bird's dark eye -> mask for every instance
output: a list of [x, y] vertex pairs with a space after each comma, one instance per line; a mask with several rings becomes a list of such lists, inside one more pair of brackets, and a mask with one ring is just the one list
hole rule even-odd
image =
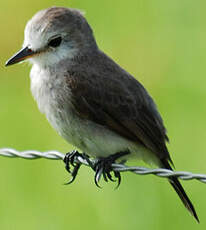
[[57, 47], [61, 44], [62, 40], [62, 38], [61, 37], [57, 37], [49, 41], [48, 46], [53, 47]]

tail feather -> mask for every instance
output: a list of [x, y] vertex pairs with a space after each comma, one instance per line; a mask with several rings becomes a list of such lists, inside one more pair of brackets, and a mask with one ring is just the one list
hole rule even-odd
[[[184, 189], [177, 178], [173, 177], [172, 176], [169, 180], [170, 183], [180, 198], [184, 205], [194, 217], [197, 221], [198, 223], [199, 221], [199, 219], [196, 212], [194, 207], [192, 203], [188, 197]], [[164, 168], [172, 170], [172, 169], [167, 160], [162, 160], [162, 164]]]

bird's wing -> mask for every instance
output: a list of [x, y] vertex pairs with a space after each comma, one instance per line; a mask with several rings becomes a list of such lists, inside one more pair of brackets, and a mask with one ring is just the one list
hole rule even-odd
[[159, 159], [166, 159], [170, 160], [169, 154], [165, 142], [167, 139], [166, 132], [161, 118], [157, 110], [153, 101], [144, 88], [139, 82], [129, 75], [126, 82], [122, 82], [121, 79], [115, 78], [107, 78], [96, 75], [93, 75], [89, 78], [82, 75], [75, 76], [75, 73], [70, 73], [70, 76], [67, 80], [68, 85], [72, 92], [72, 102], [80, 117], [91, 120], [99, 124], [107, 127], [107, 128], [132, 141], [141, 143], [157, 155]]

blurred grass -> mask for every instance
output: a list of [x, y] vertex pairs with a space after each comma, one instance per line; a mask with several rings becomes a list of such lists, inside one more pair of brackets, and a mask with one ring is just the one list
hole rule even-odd
[[[206, 17], [205, 12], [206, 2], [199, 0], [166, 1], [162, 0], [131, 0], [126, 2], [121, 0], [85, 1], [76, 0], [64, 1], [28, 1], [24, 0], [14, 1], [0, 1], [0, 19], [1, 39], [0, 48], [1, 52], [0, 61], [0, 124], [1, 128], [0, 139], [0, 147], [11, 147], [21, 150], [32, 149], [43, 150], [56, 149], [63, 152], [67, 152], [73, 148], [58, 136], [38, 110], [29, 90], [29, 71], [30, 67], [24, 64], [5, 68], [4, 63], [10, 56], [20, 48], [23, 40], [23, 31], [26, 23], [36, 11], [54, 5], [59, 5], [83, 9], [89, 22], [94, 30], [98, 44], [102, 49], [142, 82], [154, 98], [157, 103], [165, 122], [171, 142], [169, 148], [177, 169], [206, 173], [206, 131], [206, 108], [205, 104], [206, 92], [205, 66], [206, 50]], [[63, 163], [58, 161], [40, 160], [29, 161], [25, 160], [0, 158], [0, 229], [8, 230], [13, 229], [47, 229], [51, 230], [55, 229], [116, 229], [120, 230], [129, 229], [205, 229], [205, 214], [206, 200], [204, 199], [205, 185], [197, 182], [183, 182], [200, 216], [201, 224], [197, 225], [184, 208], [174, 192], [170, 188], [167, 182], [152, 176], [143, 177], [124, 173], [123, 182], [119, 190], [113, 192], [114, 184], [104, 184], [104, 189], [100, 190], [95, 187], [91, 170], [83, 167], [76, 182], [70, 186], [62, 186], [68, 176], [64, 169]]]

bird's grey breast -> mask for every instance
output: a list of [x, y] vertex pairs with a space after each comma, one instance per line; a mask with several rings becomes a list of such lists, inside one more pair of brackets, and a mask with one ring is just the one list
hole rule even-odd
[[33, 65], [30, 75], [31, 81], [31, 90], [41, 112], [45, 114], [48, 120], [51, 124], [57, 131], [58, 133], [70, 142], [74, 144], [73, 138], [76, 140], [75, 135], [76, 126], [77, 122], [77, 118], [74, 111], [72, 107], [71, 98], [71, 91], [67, 86], [65, 80], [70, 76], [62, 71], [58, 71], [57, 69], [47, 68], [41, 68], [37, 65]]
[[37, 65], [33, 65], [30, 75], [31, 81], [31, 90], [34, 97], [37, 102], [39, 108], [41, 112], [47, 115], [50, 110], [54, 110], [57, 111], [63, 107], [68, 106], [70, 101], [70, 92], [65, 83], [64, 72], [62, 71], [58, 71], [54, 69], [50, 68], [41, 68]]

